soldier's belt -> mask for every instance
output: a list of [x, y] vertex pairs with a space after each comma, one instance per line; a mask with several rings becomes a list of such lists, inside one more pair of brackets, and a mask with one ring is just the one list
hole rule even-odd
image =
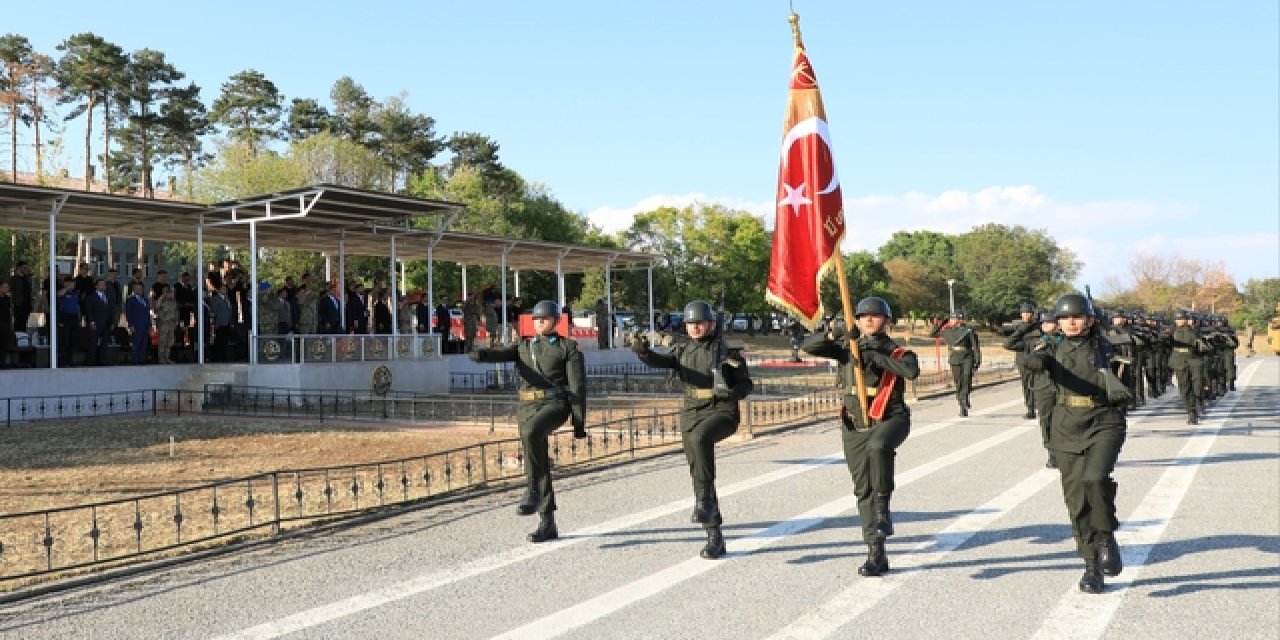
[[517, 393], [520, 401], [531, 401], [557, 397], [561, 396], [564, 392], [559, 388], [548, 388], [544, 389], [521, 390]]
[[710, 399], [714, 397], [714, 390], [707, 388], [698, 388], [686, 387], [685, 392], [686, 397], [693, 399]]
[[1062, 406], [1082, 408], [1091, 408], [1104, 405], [1095, 401], [1093, 397], [1069, 395], [1061, 395], [1057, 397], [1057, 404]]
[[[874, 386], [865, 387], [867, 397], [875, 397], [878, 391], [878, 388]], [[856, 392], [855, 394], [852, 390], [848, 395], [856, 397]]]
[[949, 348], [953, 351], [967, 351], [969, 347], [963, 346], [953, 346]]
[[1174, 347], [1173, 350], [1175, 352], [1186, 353], [1190, 353], [1193, 351], [1189, 348], [1185, 347]]

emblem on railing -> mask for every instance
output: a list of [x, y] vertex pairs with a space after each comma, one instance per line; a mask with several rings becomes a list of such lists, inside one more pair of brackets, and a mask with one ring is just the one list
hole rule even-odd
[[382, 358], [385, 354], [386, 346], [381, 338], [374, 338], [370, 348], [373, 358]]
[[314, 339], [309, 342], [311, 342], [309, 351], [311, 356], [314, 360], [321, 360], [325, 359], [328, 347], [327, 345], [327, 341], [323, 339]]
[[357, 354], [357, 348], [356, 339], [352, 338], [344, 338], [339, 341], [337, 348], [342, 359], [347, 360], [354, 360]]
[[379, 396], [385, 396], [389, 391], [392, 384], [392, 373], [388, 366], [383, 365], [375, 368], [372, 373], [371, 382], [372, 391]]
[[263, 353], [268, 361], [274, 361], [280, 358], [282, 348], [278, 340], [271, 339], [273, 340], [267, 340], [263, 345]]
[[428, 338], [423, 340], [422, 345], [422, 353], [429, 356], [433, 353], [434, 347], [434, 340]]
[[412, 351], [412, 348], [410, 339], [402, 337], [397, 340], [396, 347], [397, 355], [402, 358], [410, 356]]

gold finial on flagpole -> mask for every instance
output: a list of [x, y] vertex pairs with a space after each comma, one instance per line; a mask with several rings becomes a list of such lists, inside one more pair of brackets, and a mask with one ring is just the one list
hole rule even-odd
[[788, 18], [788, 20], [791, 25], [792, 34], [797, 48], [803, 49], [804, 47], [799, 26], [799, 16], [792, 10]]

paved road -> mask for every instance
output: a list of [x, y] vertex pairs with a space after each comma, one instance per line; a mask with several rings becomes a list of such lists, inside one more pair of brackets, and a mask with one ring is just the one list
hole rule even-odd
[[523, 542], [535, 520], [514, 515], [514, 492], [292, 540], [14, 605], [0, 612], [0, 636], [7, 638], [651, 638], [732, 639], [755, 638], [1280, 638], [1280, 359], [1241, 359], [1241, 388], [1218, 403], [1199, 427], [1187, 427], [1170, 394], [1133, 415], [1117, 475], [1126, 571], [1100, 596], [1085, 596], [1074, 589], [1083, 565], [1075, 555], [1055, 471], [1045, 470], [1037, 428], [1023, 418], [1016, 384], [976, 391], [972, 418], [956, 418], [950, 397], [917, 404], [913, 433], [899, 453], [891, 575], [875, 580], [855, 575], [863, 554], [834, 424], [817, 426], [722, 448], [719, 480], [730, 555], [719, 561], [700, 560], [701, 531], [688, 524], [690, 483], [681, 457], [673, 456], [558, 481], [562, 540], [541, 546]]

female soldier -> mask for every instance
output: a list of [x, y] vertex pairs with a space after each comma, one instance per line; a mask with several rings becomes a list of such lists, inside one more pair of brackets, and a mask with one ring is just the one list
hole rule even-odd
[[169, 285], [162, 283], [153, 308], [158, 338], [157, 359], [160, 364], [171, 364], [171, 350], [175, 341], [175, 335], [179, 322], [179, 310], [177, 305], [173, 288]]
[[752, 391], [753, 385], [745, 362], [739, 352], [726, 350], [710, 304], [696, 299], [684, 307], [684, 320], [690, 341], [677, 345], [667, 354], [652, 351], [646, 338], [633, 339], [631, 347], [643, 363], [651, 367], [672, 369], [685, 386], [684, 405], [681, 415], [682, 443], [690, 469], [695, 499], [691, 521], [703, 525], [707, 533], [707, 541], [700, 553], [702, 558], [712, 559], [724, 556], [726, 549], [721, 529], [722, 519], [715, 488], [714, 444], [736, 432], [740, 422], [739, 401]]
[[[1053, 469], [1058, 468], [1053, 450], [1049, 448], [1049, 431], [1050, 417], [1055, 399], [1054, 385], [1045, 372], [1028, 370], [1026, 375], [1033, 400], [1034, 412], [1041, 428], [1043, 445], [1049, 450], [1045, 467]], [[1022, 354], [1028, 354], [1044, 343], [1055, 343], [1062, 339], [1058, 329], [1057, 320], [1052, 311], [1041, 311], [1039, 315], [1039, 324], [1022, 326], [1004, 342], [1004, 347]]]
[[1062, 341], [1041, 343], [1027, 359], [1027, 368], [1047, 373], [1052, 382], [1056, 398], [1049, 425], [1049, 446], [1059, 465], [1064, 496], [1078, 550], [1087, 565], [1078, 586], [1082, 592], [1097, 594], [1104, 590], [1104, 575], [1117, 576], [1123, 568], [1119, 549], [1114, 537], [1117, 526], [1115, 503], [1117, 484], [1110, 478], [1126, 435], [1124, 408], [1132, 397], [1109, 369], [1110, 345], [1095, 326], [1094, 310], [1089, 300], [1080, 294], [1066, 294], [1057, 300], [1053, 309], [1063, 336]]
[[475, 362], [513, 362], [520, 379], [518, 416], [520, 437], [525, 454], [524, 466], [528, 487], [517, 509], [519, 515], [540, 514], [540, 522], [536, 530], [528, 535], [529, 542], [538, 543], [558, 538], [558, 533], [553, 516], [556, 506], [551, 479], [551, 464], [548, 448], [548, 436], [571, 417], [575, 439], [588, 437], [585, 426], [586, 406], [586, 377], [583, 357], [575, 340], [557, 335], [556, 326], [560, 313], [559, 306], [549, 300], [542, 300], [532, 309], [535, 337], [512, 346], [493, 349], [477, 349], [467, 354]]
[[[894, 534], [889, 505], [894, 485], [894, 461], [896, 450], [906, 439], [910, 430], [910, 412], [904, 400], [904, 387], [899, 378], [914, 380], [920, 374], [916, 354], [901, 347], [887, 335], [886, 330], [892, 315], [888, 302], [878, 297], [867, 297], [859, 301], [855, 308], [856, 323], [852, 335], [860, 350], [860, 358], [852, 358], [847, 338], [839, 335], [815, 334], [805, 342], [802, 349], [813, 355], [838, 361], [845, 370], [839, 378], [846, 391], [841, 416], [843, 425], [842, 440], [847, 465], [853, 481], [864, 538], [870, 552], [858, 572], [865, 577], [878, 576], [890, 569], [884, 546], [886, 538]], [[870, 420], [864, 418], [853, 384], [855, 378], [854, 367], [861, 367], [868, 397]]]

